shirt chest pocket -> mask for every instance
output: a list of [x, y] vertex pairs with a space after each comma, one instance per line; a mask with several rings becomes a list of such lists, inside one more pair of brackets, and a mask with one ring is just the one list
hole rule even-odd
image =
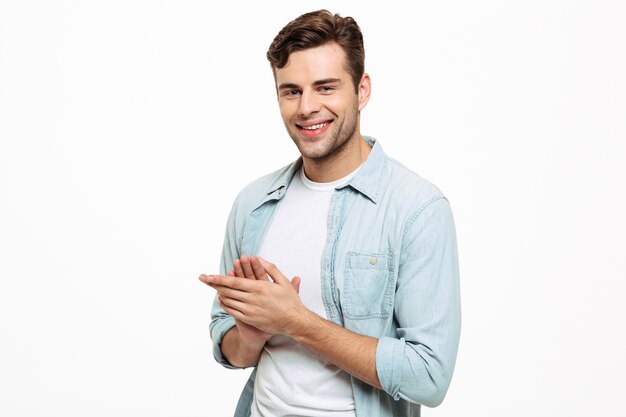
[[343, 288], [342, 303], [343, 314], [349, 319], [387, 318], [392, 314], [393, 306], [394, 284], [393, 280], [391, 260], [388, 253], [362, 253], [348, 252], [345, 266]]

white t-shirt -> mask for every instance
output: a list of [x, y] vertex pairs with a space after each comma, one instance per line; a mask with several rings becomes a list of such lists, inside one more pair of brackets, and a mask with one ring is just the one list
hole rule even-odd
[[[251, 417], [314, 416], [355, 417], [353, 394], [349, 375], [286, 336], [276, 335], [267, 342], [258, 363]], [[327, 237], [327, 216], [334, 189], [350, 180], [356, 171], [337, 181], [326, 183], [316, 183], [308, 180], [301, 168], [293, 179], [275, 214], [259, 253], [261, 257], [277, 265], [285, 276], [290, 279], [297, 274], [301, 277], [300, 298], [306, 307], [322, 317], [327, 318], [322, 300], [321, 279], [321, 265], [322, 253]]]

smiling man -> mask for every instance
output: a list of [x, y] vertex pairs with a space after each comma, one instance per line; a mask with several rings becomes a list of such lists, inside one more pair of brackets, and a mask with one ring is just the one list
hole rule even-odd
[[360, 134], [360, 113], [370, 99], [371, 81], [365, 71], [362, 33], [354, 20], [321, 10], [300, 16], [281, 30], [266, 53], [274, 74], [279, 107], [286, 129], [302, 156], [297, 161], [248, 185], [237, 197], [228, 220], [220, 274], [201, 275], [199, 279], [217, 291], [212, 311], [211, 332], [216, 360], [228, 368], [256, 367], [240, 397], [235, 416], [420, 416], [420, 405], [435, 406], [442, 402], [453, 374], [460, 332], [460, 303], [457, 252], [453, 219], [448, 201], [437, 188], [386, 155], [378, 141]]

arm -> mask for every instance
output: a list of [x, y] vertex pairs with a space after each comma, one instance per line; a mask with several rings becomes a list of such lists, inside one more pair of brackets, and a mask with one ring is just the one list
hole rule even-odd
[[398, 278], [396, 286], [394, 314], [398, 326], [395, 337], [383, 337], [379, 339], [376, 363], [379, 378], [384, 390], [396, 399], [402, 398], [408, 401], [434, 407], [442, 402], [450, 383], [455, 363], [459, 340], [461, 321], [458, 261], [454, 223], [448, 200], [442, 197], [431, 202], [417, 212], [405, 227], [399, 262]]
[[220, 345], [222, 353], [231, 365], [235, 367], [244, 368], [251, 366], [257, 363], [260, 357], [265, 342], [250, 342], [240, 336], [239, 326], [235, 325], [225, 334]]
[[201, 280], [217, 290], [221, 307], [235, 319], [271, 334], [284, 334], [356, 377], [376, 387], [381, 388], [376, 372], [376, 359], [377, 339], [367, 336], [356, 334], [318, 316], [306, 308], [299, 299], [295, 282], [299, 283], [298, 276], [290, 282], [273, 264], [264, 263], [263, 267], [274, 281], [244, 280], [229, 276], [202, 276]]
[[[235, 326], [232, 326], [223, 336], [219, 345], [220, 352], [232, 367], [246, 368], [257, 363], [265, 344], [274, 334], [265, 332], [236, 318], [234, 320]], [[256, 280], [269, 281], [267, 274], [259, 258], [257, 256], [250, 258], [245, 255], [240, 260], [236, 258], [233, 262], [233, 270], [229, 271], [228, 276], [252, 280]], [[299, 291], [300, 277], [295, 277], [289, 284], [296, 293]], [[199, 278], [202, 282], [207, 282], [207, 276], [202, 274]], [[219, 292], [216, 296], [216, 301], [222, 308]]]
[[451, 381], [459, 342], [461, 318], [458, 260], [454, 222], [448, 201], [443, 197], [432, 201], [415, 213], [405, 226], [399, 262], [398, 278], [394, 304], [394, 317], [398, 325], [395, 337], [382, 337], [378, 339], [354, 333], [321, 318], [304, 308], [300, 314], [293, 314], [295, 322], [292, 328], [286, 327], [287, 334], [298, 342], [359, 379], [390, 394], [395, 398], [434, 407], [442, 402]]
[[[221, 349], [221, 345], [225, 336], [235, 325], [234, 319], [225, 312], [219, 305], [218, 300], [216, 295], [213, 301], [211, 311], [210, 334], [213, 346], [213, 355], [216, 361], [227, 368], [235, 368], [226, 358], [222, 353]], [[237, 198], [233, 204], [227, 221], [220, 262], [220, 272], [225, 275], [227, 270], [233, 263], [234, 259], [239, 258], [239, 251], [237, 243], [237, 236], [235, 224], [235, 219], [237, 215]], [[203, 276], [200, 276], [201, 281]]]
[[208, 276], [204, 282], [216, 289], [220, 297], [221, 306], [234, 318], [270, 333], [287, 335], [349, 373], [371, 385], [382, 389], [394, 398], [435, 407], [442, 401], [450, 382], [455, 362], [460, 330], [460, 304], [455, 230], [448, 201], [442, 198], [432, 202], [415, 214], [406, 225], [401, 252], [395, 298], [394, 317], [398, 324], [395, 337], [372, 338], [351, 332], [319, 317], [304, 307], [286, 279], [274, 265], [264, 264], [266, 270], [275, 282], [244, 280], [226, 276]]
[[[235, 319], [235, 326], [228, 331], [225, 335], [220, 346], [222, 353], [233, 366], [245, 368], [257, 364], [263, 348], [267, 340], [271, 338], [272, 334], [264, 332], [239, 320]], [[263, 267], [259, 259], [255, 257], [251, 259], [244, 255], [241, 260], [237, 259], [233, 261], [233, 270], [229, 271], [228, 276], [251, 279], [267, 280], [267, 276]]]
[[293, 329], [288, 335], [299, 343], [355, 377], [377, 388], [382, 389], [376, 370], [376, 354], [378, 343], [378, 339], [349, 331], [305, 309]]
[[[210, 329], [213, 346], [213, 354], [217, 362], [228, 368], [243, 368], [253, 365], [257, 362], [265, 342], [272, 335], [265, 335], [261, 333], [254, 334], [254, 329], [250, 328], [243, 323], [237, 321], [220, 306], [218, 294], [216, 294], [212, 305]], [[255, 279], [255, 275], [249, 271], [247, 277], [243, 270], [238, 259], [240, 255], [238, 232], [236, 228], [236, 220], [238, 212], [238, 197], [234, 202], [227, 222], [220, 264], [220, 272], [225, 275], [227, 268], [232, 268], [227, 275]], [[240, 332], [241, 326], [246, 326], [245, 332]], [[199, 279], [203, 281], [204, 274]]]

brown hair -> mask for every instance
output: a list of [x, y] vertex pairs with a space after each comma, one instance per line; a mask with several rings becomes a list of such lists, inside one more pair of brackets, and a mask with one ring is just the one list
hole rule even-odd
[[333, 15], [325, 9], [304, 14], [287, 24], [274, 39], [269, 48], [266, 55], [274, 72], [276, 68], [283, 68], [287, 63], [290, 53], [316, 47], [332, 42], [336, 43], [345, 51], [346, 63], [346, 71], [351, 75], [356, 91], [364, 71], [364, 50], [362, 33], [356, 21], [351, 17], [342, 17], [338, 14]]

